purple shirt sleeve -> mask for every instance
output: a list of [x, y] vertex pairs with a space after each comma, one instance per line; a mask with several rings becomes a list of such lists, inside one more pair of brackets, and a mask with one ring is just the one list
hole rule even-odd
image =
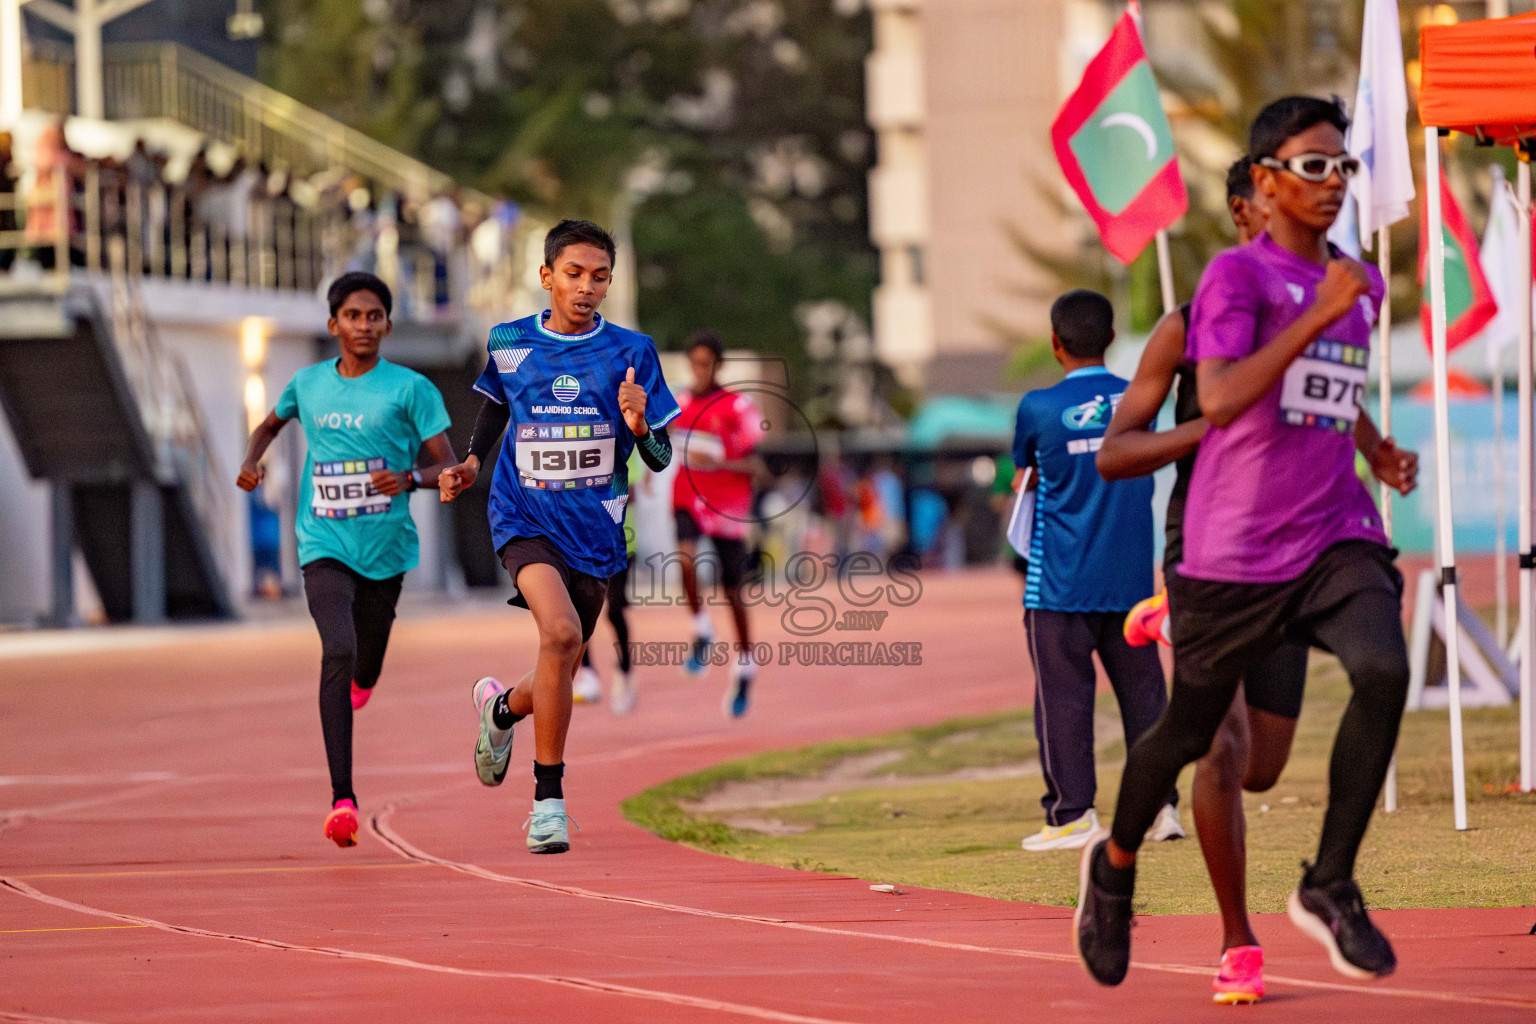
[[1251, 278], [1251, 271], [1240, 250], [1228, 250], [1214, 259], [1203, 274], [1191, 308], [1188, 348], [1190, 358], [1197, 363], [1206, 359], [1241, 359], [1251, 354], [1257, 347], [1259, 313], [1263, 290]]

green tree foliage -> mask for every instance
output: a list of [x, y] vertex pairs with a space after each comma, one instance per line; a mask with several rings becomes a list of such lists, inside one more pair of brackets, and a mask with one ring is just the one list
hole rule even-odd
[[264, 67], [270, 84], [490, 193], [505, 195], [548, 216], [586, 216], [611, 225], [631, 217], [640, 263], [640, 324], [664, 346], [676, 346], [694, 326], [720, 328], [730, 342], [793, 356], [798, 344], [794, 310], [801, 302], [836, 298], [866, 317], [875, 261], [867, 232], [865, 182], [873, 154], [863, 118], [863, 59], [870, 47], [870, 17], [849, 0], [266, 0], [269, 35]]

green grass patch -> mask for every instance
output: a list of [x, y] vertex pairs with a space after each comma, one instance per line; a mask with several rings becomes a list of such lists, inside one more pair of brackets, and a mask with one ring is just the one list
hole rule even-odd
[[[965, 770], [1027, 764], [1037, 755], [1027, 710], [943, 723], [874, 737], [757, 755], [670, 781], [627, 800], [623, 811], [632, 821], [668, 839], [746, 860], [800, 869], [851, 874], [877, 882], [908, 884], [1053, 905], [1071, 905], [1076, 889], [1076, 852], [1025, 853], [1019, 840], [1042, 824], [1040, 778], [964, 778]], [[1536, 903], [1529, 859], [1536, 837], [1536, 796], [1504, 792], [1518, 777], [1518, 723], [1515, 707], [1467, 710], [1464, 721], [1472, 830], [1453, 830], [1447, 713], [1441, 711], [1407, 715], [1399, 746], [1399, 812], [1376, 815], [1360, 856], [1358, 875], [1370, 905], [1384, 908], [1509, 906]], [[1313, 857], [1326, 799], [1328, 766], [1334, 733], [1349, 690], [1335, 659], [1316, 655], [1290, 764], [1274, 790], [1247, 796], [1250, 907], [1257, 912], [1278, 912], [1298, 876], [1301, 859]], [[807, 831], [775, 836], [730, 824], [731, 813], [700, 814], [684, 809], [726, 785], [766, 778], [823, 778], [853, 758], [885, 752], [892, 756], [877, 773], [918, 779], [917, 784], [858, 783], [814, 801], [755, 812]], [[1138, 909], [1150, 913], [1210, 913], [1216, 909], [1196, 840], [1144, 846]], [[1117, 790], [1123, 743], [1106, 735], [1099, 751], [1099, 809], [1107, 816]], [[1184, 825], [1193, 835], [1188, 768], [1180, 780]], [[1113, 715], [1113, 698], [1104, 697], [1100, 709]]]

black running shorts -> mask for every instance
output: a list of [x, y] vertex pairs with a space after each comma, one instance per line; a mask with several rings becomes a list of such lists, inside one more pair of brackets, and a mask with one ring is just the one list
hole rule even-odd
[[697, 541], [704, 536], [708, 536], [718, 556], [719, 580], [726, 589], [739, 589], [749, 558], [745, 541], [739, 538], [725, 538], [705, 534], [691, 513], [685, 509], [675, 509], [674, 513], [678, 541]]
[[[589, 641], [608, 595], [608, 580], [570, 568], [554, 544], [543, 536], [528, 537], [515, 537], [502, 547], [498, 553], [515, 586], [521, 569], [527, 565], [537, 563], [549, 564], [559, 572], [580, 620], [583, 642]], [[525, 598], [519, 590], [507, 603], [524, 609], [528, 606]]]
[[[1397, 551], [1369, 541], [1346, 541], [1326, 549], [1298, 579], [1274, 584], [1249, 584], [1198, 580], [1175, 573], [1168, 579], [1172, 642], [1184, 679], [1227, 678], [1229, 669], [1243, 675], [1250, 705], [1289, 717], [1297, 717], [1301, 703], [1300, 690], [1305, 678], [1306, 625], [1327, 617], [1357, 593], [1380, 589], [1400, 599], [1404, 581], [1393, 563]], [[1285, 652], [1300, 646], [1301, 657]], [[1288, 667], [1279, 659], [1293, 659]]]
[[[1248, 669], [1244, 676], [1244, 697], [1248, 706], [1290, 719], [1298, 719], [1301, 710], [1308, 665], [1309, 647], [1304, 643], [1287, 640], [1271, 654]], [[1172, 581], [1177, 573], [1177, 565], [1165, 568], [1165, 576], [1172, 596]]]

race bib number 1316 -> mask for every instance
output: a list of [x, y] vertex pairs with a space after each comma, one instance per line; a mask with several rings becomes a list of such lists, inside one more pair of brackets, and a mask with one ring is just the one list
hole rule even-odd
[[614, 473], [616, 439], [610, 423], [582, 424], [518, 424], [516, 436], [516, 465], [523, 486], [542, 489], [571, 490], [610, 484]]

